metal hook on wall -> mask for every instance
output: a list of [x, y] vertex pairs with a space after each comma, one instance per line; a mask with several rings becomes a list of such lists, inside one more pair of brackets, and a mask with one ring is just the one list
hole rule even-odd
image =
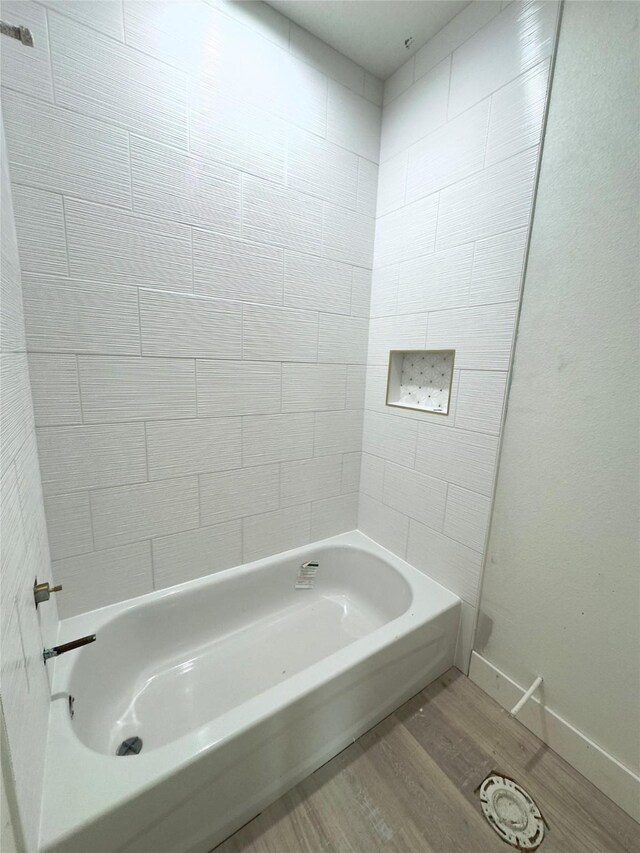
[[30, 30], [27, 27], [11, 25], [3, 21], [0, 21], [0, 34], [5, 35], [20, 41], [24, 46], [33, 47], [33, 37]]

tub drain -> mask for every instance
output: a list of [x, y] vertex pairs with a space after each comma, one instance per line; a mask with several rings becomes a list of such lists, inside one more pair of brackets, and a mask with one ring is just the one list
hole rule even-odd
[[512, 780], [507, 777], [492, 773], [480, 784], [479, 793], [482, 810], [487, 820], [498, 835], [508, 843], [519, 850], [525, 851], [537, 849], [542, 842], [545, 831], [544, 821], [538, 807], [528, 793]]
[[119, 746], [116, 753], [119, 756], [133, 755], [141, 753], [143, 743], [140, 737], [135, 736], [125, 739]]

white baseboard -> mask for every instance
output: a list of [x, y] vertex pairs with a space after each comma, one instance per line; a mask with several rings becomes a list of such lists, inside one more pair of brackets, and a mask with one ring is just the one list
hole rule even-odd
[[[609, 754], [574, 727], [533, 697], [519, 712], [517, 719], [521, 722], [612, 800], [640, 823], [640, 777]], [[475, 651], [471, 655], [469, 675], [472, 681], [487, 693], [505, 709], [510, 710], [526, 691]]]

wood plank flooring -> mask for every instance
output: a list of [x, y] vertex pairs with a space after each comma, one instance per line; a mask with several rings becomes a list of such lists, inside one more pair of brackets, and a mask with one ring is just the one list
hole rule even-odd
[[515, 779], [534, 797], [548, 825], [547, 834], [539, 850], [543, 853], [638, 853], [640, 849], [640, 826], [456, 669], [452, 669], [289, 792], [216, 848], [215, 853], [430, 853], [506, 853], [514, 850], [494, 833], [482, 815], [476, 789], [488, 773], [495, 770]]

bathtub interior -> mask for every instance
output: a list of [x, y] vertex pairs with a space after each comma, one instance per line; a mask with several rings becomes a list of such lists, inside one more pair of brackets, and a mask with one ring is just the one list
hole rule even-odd
[[144, 754], [183, 736], [396, 619], [407, 611], [412, 600], [412, 589], [403, 576], [377, 555], [337, 545], [311, 549], [305, 558], [320, 563], [312, 590], [294, 588], [301, 561], [299, 556], [228, 570], [201, 582], [184, 584], [164, 592], [159, 600], [136, 602], [102, 626], [89, 654], [78, 654], [69, 677], [69, 689], [74, 698], [75, 713], [72, 728], [78, 738], [93, 751], [114, 756], [119, 745], [129, 737], [142, 737]]

